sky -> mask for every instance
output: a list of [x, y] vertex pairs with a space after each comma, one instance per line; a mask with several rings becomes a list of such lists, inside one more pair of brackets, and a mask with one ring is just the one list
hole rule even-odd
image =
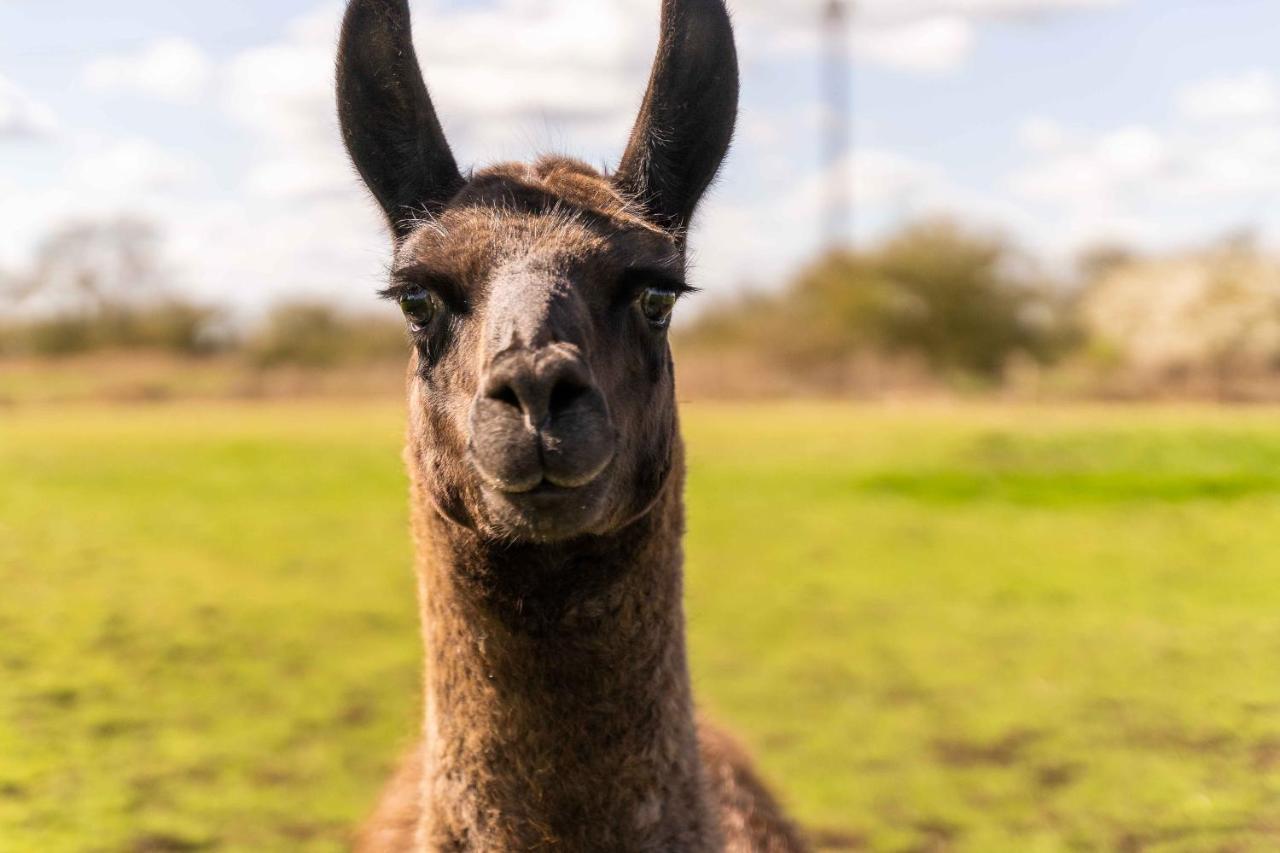
[[[853, 240], [864, 245], [915, 219], [942, 214], [1013, 237], [1052, 267], [1097, 243], [1124, 243], [1150, 251], [1179, 250], [1251, 228], [1266, 245], [1280, 245], [1280, 8], [1274, 0], [860, 0], [852, 26], [855, 133], [842, 163], [822, 160], [819, 18], [823, 0], [729, 0], [740, 42], [744, 90], [736, 147], [700, 215], [692, 241], [693, 278], [712, 294], [779, 285], [822, 247], [821, 205], [832, 181], [848, 180], [855, 203]], [[284, 297], [369, 305], [385, 274], [389, 243], [380, 215], [355, 178], [338, 142], [332, 94], [333, 55], [342, 3], [325, 0], [221, 0], [217, 3], [174, 3], [167, 0], [0, 0], [0, 270], [22, 271], [47, 233], [69, 222], [133, 215], [157, 224], [174, 281], [193, 296], [256, 311]], [[641, 98], [656, 42], [659, 0], [412, 0], [419, 56], [459, 162], [475, 166], [551, 152], [573, 154], [605, 168], [616, 163]]]

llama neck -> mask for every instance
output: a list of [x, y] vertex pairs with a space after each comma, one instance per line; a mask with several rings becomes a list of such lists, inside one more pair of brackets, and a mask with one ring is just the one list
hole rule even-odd
[[679, 489], [673, 485], [654, 511], [619, 534], [569, 546], [491, 547], [426, 510], [420, 519], [422, 605], [428, 661], [426, 687], [426, 766], [423, 847], [428, 850], [716, 850], [718, 842], [700, 763], [685, 650], [680, 539], [684, 519]]

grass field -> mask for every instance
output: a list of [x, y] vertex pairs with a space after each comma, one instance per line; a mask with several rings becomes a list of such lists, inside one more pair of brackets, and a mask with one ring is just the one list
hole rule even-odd
[[[688, 407], [685, 427], [691, 443], [689, 610], [696, 685], [704, 705], [742, 734], [802, 821], [878, 851], [1280, 850], [1280, 418], [1275, 410], [813, 407]], [[415, 727], [419, 657], [399, 450], [402, 414], [393, 404], [302, 404], [20, 408], [0, 412], [0, 851], [338, 851]]]

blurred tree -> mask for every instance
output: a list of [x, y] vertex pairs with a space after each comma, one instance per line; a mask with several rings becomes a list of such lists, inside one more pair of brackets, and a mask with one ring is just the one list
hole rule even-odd
[[1058, 334], [1046, 291], [1030, 272], [1028, 264], [1002, 239], [973, 234], [948, 221], [936, 221], [909, 228], [874, 252], [870, 260], [872, 286], [881, 294], [871, 305], [880, 309], [866, 318], [889, 350], [918, 354], [937, 370], [955, 370], [993, 377], [1000, 374], [1010, 357], [1019, 354], [1046, 361], [1055, 351]]
[[100, 316], [108, 315], [126, 305], [144, 301], [161, 289], [163, 277], [158, 250], [159, 234], [152, 225], [131, 216], [105, 220], [85, 220], [68, 223], [48, 235], [38, 246], [32, 270], [18, 281], [19, 294], [26, 300], [36, 300], [41, 306], [61, 311], [73, 310]]
[[1242, 242], [1234, 242], [1216, 250], [1145, 260], [1111, 272], [1091, 284], [1082, 297], [1081, 315], [1092, 342], [1115, 354], [1114, 366], [1137, 376], [1155, 379], [1205, 377], [1224, 388], [1234, 381], [1274, 373], [1280, 362], [1280, 267], [1270, 257]]
[[1076, 270], [1078, 277], [1086, 286], [1118, 270], [1139, 262], [1141, 256], [1130, 247], [1117, 243], [1100, 243], [1086, 248], [1076, 256]]
[[225, 312], [188, 301], [170, 292], [168, 285], [170, 276], [162, 260], [159, 232], [149, 223], [129, 216], [114, 219], [75, 221], [58, 228], [40, 243], [30, 270], [10, 278], [5, 288], [13, 314], [24, 319], [9, 323], [0, 348], [42, 355], [60, 355], [108, 347], [164, 349], [197, 355], [226, 345]]
[[403, 359], [407, 352], [404, 325], [397, 312], [388, 312], [385, 317], [353, 314], [322, 302], [304, 300], [279, 303], [248, 341], [248, 349], [253, 360], [262, 367], [282, 365], [321, 367], [342, 363], [376, 362], [388, 359]]
[[836, 251], [821, 258], [778, 295], [752, 295], [709, 312], [682, 336], [687, 342], [719, 346], [748, 346], [777, 355], [796, 368], [807, 368], [869, 352], [892, 357], [918, 359], [938, 373], [957, 373], [997, 379], [1014, 355], [1047, 362], [1071, 341], [1068, 305], [1034, 275], [1028, 263], [1003, 239], [969, 232], [949, 221], [939, 220], [912, 226], [867, 252]]

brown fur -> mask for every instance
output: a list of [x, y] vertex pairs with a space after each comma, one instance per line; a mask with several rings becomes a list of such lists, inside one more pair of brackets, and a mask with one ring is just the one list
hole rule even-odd
[[[417, 850], [716, 850], [787, 853], [805, 848], [739, 748], [723, 733], [695, 722], [684, 648], [681, 565], [683, 467], [673, 418], [665, 444], [677, 448], [656, 495], [620, 501], [629, 508], [648, 504], [647, 512], [616, 530], [561, 545], [495, 547], [466, 525], [485, 514], [480, 498], [467, 488], [453, 513], [439, 510], [440, 480], [465, 479], [461, 438], [443, 444], [416, 367], [410, 374], [411, 423], [407, 459], [413, 483], [415, 533], [427, 655], [427, 742], [407, 759], [362, 835], [359, 849], [368, 853]], [[480, 206], [446, 213], [441, 228], [410, 249], [420, 257], [438, 251], [444, 234], [467, 235], [448, 255], [464, 268], [488, 268], [498, 240], [548, 225], [518, 205], [495, 218], [488, 193], [555, 197], [560, 214], [585, 214], [560, 220], [549, 250], [559, 255], [597, 252], [603, 238], [592, 229], [655, 236], [648, 227], [631, 220], [615, 191], [580, 164], [554, 158], [529, 169], [501, 167], [478, 178]], [[527, 585], [508, 586], [512, 574], [523, 575]], [[579, 563], [590, 576], [577, 577]]]
[[[463, 179], [445, 142], [413, 55], [406, 0], [351, 0], [343, 33], [338, 88], [344, 134], [358, 169], [387, 214], [397, 241], [389, 294], [413, 317], [407, 451], [426, 664], [424, 739], [396, 775], [357, 843], [363, 853], [426, 851], [687, 851], [691, 853], [796, 853], [805, 847], [738, 747], [727, 736], [696, 720], [686, 654], [683, 607], [684, 467], [666, 325], [645, 312], [645, 296], [684, 293], [686, 227], [729, 144], [737, 102], [736, 57], [723, 0], [663, 0], [663, 38], [648, 95], [622, 167], [611, 177], [564, 157], [496, 167]], [[417, 312], [429, 293], [433, 311]]]
[[[794, 853], [805, 849], [799, 834], [786, 817], [779, 805], [752, 769], [749, 757], [724, 732], [701, 720], [699, 727], [701, 760], [718, 804], [720, 829], [726, 853]], [[422, 812], [421, 799], [423, 780], [422, 749], [420, 745], [407, 755], [392, 780], [383, 792], [376, 812], [365, 825], [356, 844], [360, 853], [395, 853], [413, 849]]]
[[792, 853], [805, 847], [751, 767], [745, 754], [724, 734], [705, 723], [695, 728], [684, 650], [678, 544], [682, 528], [681, 477], [674, 474], [657, 508], [618, 536], [580, 549], [575, 556], [625, 563], [624, 579], [564, 609], [553, 628], [520, 618], [513, 602], [495, 605], [486, 593], [456, 579], [482, 573], [492, 557], [470, 534], [443, 520], [427, 501], [414, 504], [427, 650], [427, 742], [407, 758], [360, 837], [361, 853], [404, 853], [411, 850], [728, 851], [735, 853]]

